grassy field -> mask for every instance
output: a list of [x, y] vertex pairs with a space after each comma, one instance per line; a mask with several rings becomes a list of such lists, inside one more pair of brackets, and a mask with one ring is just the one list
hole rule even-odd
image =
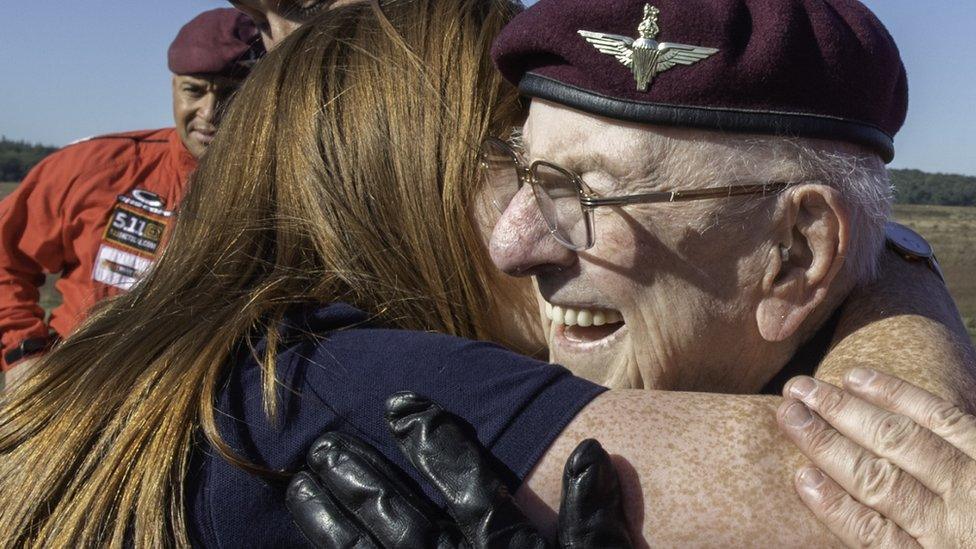
[[[955, 207], [904, 205], [895, 205], [895, 218], [925, 236], [932, 244], [944, 270], [950, 290], [956, 300], [970, 334], [976, 339], [976, 207]], [[61, 300], [53, 287], [55, 277], [49, 277], [48, 282], [42, 290], [42, 305], [49, 311]], [[16, 188], [16, 183], [0, 183], [0, 199]]]
[[946, 276], [948, 286], [957, 303], [970, 334], [976, 342], [976, 207], [957, 207], [902, 205], [895, 205], [895, 219], [911, 227], [927, 238], [932, 245]]

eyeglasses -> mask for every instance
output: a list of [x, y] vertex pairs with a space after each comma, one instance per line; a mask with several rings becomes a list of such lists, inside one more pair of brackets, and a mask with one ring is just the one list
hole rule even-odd
[[482, 144], [479, 157], [482, 176], [491, 194], [493, 205], [501, 212], [505, 211], [513, 198], [526, 182], [530, 185], [537, 204], [550, 232], [560, 244], [575, 251], [582, 251], [591, 248], [595, 242], [593, 211], [599, 207], [668, 202], [681, 202], [752, 195], [770, 195], [784, 190], [791, 184], [786, 182], [773, 182], [765, 184], [739, 185], [717, 188], [683, 191], [679, 190], [645, 193], [613, 197], [601, 197], [589, 188], [579, 175], [554, 163], [540, 160], [526, 166], [520, 155], [508, 143], [490, 136]]

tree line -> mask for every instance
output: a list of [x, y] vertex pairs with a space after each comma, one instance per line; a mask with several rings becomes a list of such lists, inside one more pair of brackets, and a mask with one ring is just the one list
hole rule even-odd
[[912, 169], [892, 169], [890, 173], [895, 192], [895, 202], [903, 204], [919, 204], [953, 206], [976, 206], [976, 177], [953, 174], [930, 173]]
[[[976, 206], [976, 177], [952, 174], [932, 173], [911, 169], [890, 169], [892, 183], [895, 189], [895, 199], [897, 203], [957, 206]], [[0, 182], [17, 182], [23, 179], [31, 168], [57, 148], [20, 141], [13, 141], [3, 137], [0, 140]]]
[[46, 156], [57, 149], [56, 148], [22, 141], [15, 141], [9, 140], [5, 137], [0, 137], [0, 182], [19, 182], [24, 178], [29, 170]]

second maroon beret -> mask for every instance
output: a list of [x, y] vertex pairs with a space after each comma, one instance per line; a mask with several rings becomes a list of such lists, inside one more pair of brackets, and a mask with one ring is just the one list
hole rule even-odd
[[893, 137], [905, 121], [908, 97], [906, 73], [896, 45], [884, 26], [865, 6], [854, 0], [652, 0], [542, 0], [513, 19], [497, 40], [492, 53], [497, 66], [525, 95], [546, 99], [595, 114], [628, 121], [724, 131], [810, 137], [853, 142], [876, 151], [887, 162], [894, 157]]
[[260, 34], [252, 20], [240, 11], [232, 8], [221, 8], [203, 12], [183, 26], [169, 48], [168, 55], [169, 70], [175, 74], [212, 74], [236, 77], [242, 77], [247, 74], [251, 66], [264, 52]]

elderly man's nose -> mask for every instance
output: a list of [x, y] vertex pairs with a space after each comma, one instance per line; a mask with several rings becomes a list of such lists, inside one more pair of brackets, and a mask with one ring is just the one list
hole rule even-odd
[[526, 185], [517, 193], [501, 216], [492, 233], [489, 249], [493, 261], [499, 269], [513, 276], [531, 276], [539, 274], [550, 268], [564, 268], [569, 266], [577, 259], [573, 252], [560, 244], [551, 234], [532, 193], [530, 186]]

